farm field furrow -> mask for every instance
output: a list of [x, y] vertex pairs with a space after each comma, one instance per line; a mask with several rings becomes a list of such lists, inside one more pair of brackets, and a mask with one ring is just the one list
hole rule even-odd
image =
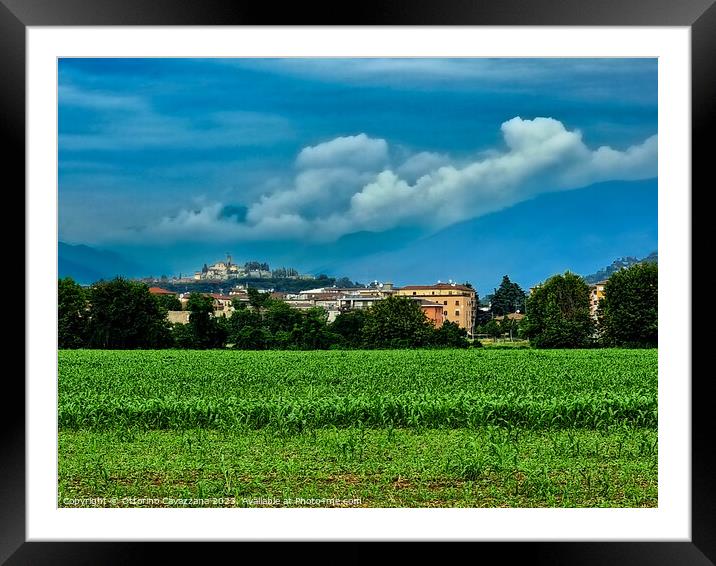
[[304, 428], [337, 426], [468, 427], [495, 424], [536, 428], [568, 427], [601, 428], [620, 423], [653, 428], [657, 423], [656, 350], [547, 351], [404, 350], [395, 351], [280, 352], [184, 351], [62, 351], [59, 360], [59, 428], [75, 430], [134, 426], [149, 429], [248, 426], [254, 428], [270, 426], [300, 431]]
[[296, 498], [333, 500], [319, 506], [406, 507], [502, 507], [650, 507], [657, 506], [656, 431], [627, 429], [606, 433], [595, 431], [530, 431], [489, 427], [471, 430], [350, 429], [316, 430], [310, 433], [284, 435], [267, 429], [229, 432], [199, 429], [177, 431], [60, 433], [59, 505], [73, 507], [83, 498], [104, 497], [99, 506], [115, 507], [148, 506], [171, 507], [196, 506], [300, 506]]
[[59, 506], [208, 506], [519, 507], [657, 507], [657, 350], [580, 350], [478, 349], [472, 350], [301, 351], [59, 351]]

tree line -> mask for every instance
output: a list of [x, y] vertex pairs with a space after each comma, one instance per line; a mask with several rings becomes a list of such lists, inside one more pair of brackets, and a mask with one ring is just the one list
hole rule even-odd
[[[233, 347], [239, 349], [323, 349], [448, 347], [462, 348], [481, 345], [478, 340], [468, 341], [466, 330], [448, 321], [436, 329], [417, 303], [408, 297], [391, 296], [378, 302], [369, 309], [342, 312], [329, 324], [327, 311], [319, 307], [299, 310], [254, 288], [248, 288], [248, 303], [233, 299], [234, 312], [231, 317], [214, 316], [213, 299], [200, 293], [190, 293], [187, 305], [189, 324], [170, 323], [166, 318], [168, 310], [181, 310], [181, 304], [175, 295], [151, 295], [146, 284], [121, 278], [98, 282], [85, 289], [68, 277], [58, 282], [58, 343], [60, 348], [138, 349], [145, 348], [184, 348], [197, 349]], [[491, 298], [489, 311], [476, 310], [476, 333], [497, 337], [507, 335], [528, 339], [531, 346], [539, 348], [656, 347], [658, 342], [658, 266], [654, 263], [640, 263], [614, 273], [607, 282], [595, 316], [590, 309], [590, 287], [582, 277], [569, 272], [553, 276], [533, 288], [529, 296], [506, 276]], [[508, 315], [516, 312], [525, 314], [521, 321]]]
[[231, 317], [215, 316], [213, 298], [199, 293], [190, 293], [186, 308], [189, 312], [189, 324], [171, 323], [166, 318], [168, 310], [181, 310], [181, 304], [175, 295], [153, 295], [146, 284], [121, 278], [96, 283], [85, 289], [68, 277], [58, 282], [58, 348], [145, 349], [175, 348], [202, 349], [230, 347], [250, 350], [284, 349], [314, 350], [335, 348], [352, 349], [438, 347], [465, 348], [470, 345], [466, 330], [448, 321], [439, 328], [434, 327], [417, 302], [407, 297], [389, 297], [378, 302], [371, 309], [342, 312], [329, 324], [326, 310], [318, 306], [302, 311], [253, 288], [248, 289], [248, 302], [233, 299], [234, 312]]
[[[658, 264], [651, 262], [643, 262], [619, 270], [612, 274], [605, 284], [603, 298], [599, 301], [595, 317], [590, 308], [590, 285], [580, 276], [569, 272], [553, 276], [533, 288], [531, 294], [523, 300], [525, 318], [520, 321], [510, 318], [504, 308], [505, 295], [519, 301], [519, 292], [513, 288], [507, 276], [493, 297], [492, 314], [501, 314], [500, 319], [492, 317], [477, 328], [477, 332], [498, 338], [507, 334], [529, 339], [531, 346], [541, 348], [627, 347], [631, 348], [654, 347], [658, 346]], [[495, 297], [499, 295], [501, 296], [495, 310]], [[514, 301], [508, 311], [519, 303]]]

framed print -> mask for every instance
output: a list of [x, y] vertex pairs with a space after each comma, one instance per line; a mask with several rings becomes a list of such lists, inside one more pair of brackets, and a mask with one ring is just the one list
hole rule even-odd
[[[470, 8], [455, 3], [359, 8], [349, 22], [303, 11], [274, 14], [222, 4], [151, 3], [21, 2], [2, 0], [3, 103], [9, 161], [26, 188], [26, 413], [6, 423], [2, 558], [13, 564], [48, 561], [105, 562], [139, 556], [148, 541], [476, 541], [551, 563], [712, 563], [716, 552], [706, 379], [693, 369], [692, 351], [702, 335], [692, 328], [693, 186], [706, 183], [706, 135], [713, 120], [716, 9], [709, 2], [591, 5], [577, 0], [555, 8], [515, 1]], [[187, 551], [165, 543], [162, 554]]]

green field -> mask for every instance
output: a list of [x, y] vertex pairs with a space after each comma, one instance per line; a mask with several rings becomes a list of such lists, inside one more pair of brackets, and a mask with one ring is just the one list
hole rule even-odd
[[313, 351], [309, 352], [173, 351], [61, 351], [59, 355], [59, 506], [258, 506], [414, 506], [521, 507], [568, 506], [649, 507], [657, 506], [657, 350], [584, 350], [472, 349], [460, 350]]

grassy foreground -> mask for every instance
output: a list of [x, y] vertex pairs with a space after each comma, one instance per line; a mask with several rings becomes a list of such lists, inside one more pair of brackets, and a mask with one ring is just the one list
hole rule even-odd
[[652, 507], [657, 506], [656, 351], [604, 350], [580, 351], [513, 350], [321, 352], [61, 351], [59, 359], [59, 507], [299, 506], [304, 507], [524, 507], [561, 506]]

